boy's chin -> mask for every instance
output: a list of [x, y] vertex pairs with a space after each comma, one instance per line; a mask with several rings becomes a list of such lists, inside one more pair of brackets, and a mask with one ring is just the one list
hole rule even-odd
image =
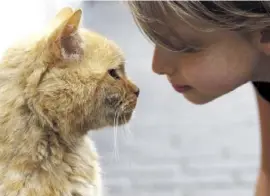
[[201, 96], [196, 95], [198, 96], [192, 95], [184, 95], [184, 96], [187, 100], [193, 104], [198, 105], [203, 105], [208, 103], [211, 102], [217, 98], [218, 97], [210, 96], [203, 96], [199, 95]]

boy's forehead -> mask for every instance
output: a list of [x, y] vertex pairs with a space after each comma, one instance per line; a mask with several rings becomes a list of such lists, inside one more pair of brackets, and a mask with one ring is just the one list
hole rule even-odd
[[[199, 26], [195, 26], [198, 24], [193, 21], [190, 23], [180, 20], [175, 20], [171, 19], [171, 21], [166, 23], [167, 24], [161, 25], [160, 23], [156, 23], [152, 26], [156, 32], [157, 32], [162, 35], [167, 36], [171, 36], [178, 37], [183, 40], [194, 42], [212, 41], [217, 38], [223, 35], [224, 35], [225, 31], [217, 30], [210, 32], [201, 31], [197, 28], [204, 28], [200, 26], [202, 25], [200, 23]], [[194, 27], [193, 28], [190, 24], [194, 25]]]
[[220, 40], [224, 39], [225, 37], [229, 37], [233, 35], [233, 34], [237, 34], [237, 32], [228, 30], [226, 29], [217, 28], [217, 27], [207, 31], [205, 29], [209, 28], [209, 24], [205, 24], [205, 26], [203, 26], [202, 22], [201, 24], [197, 21], [187, 22], [179, 20], [174, 22], [175, 29], [177, 33], [180, 36], [184, 39], [196, 40], [202, 43], [215, 43]]

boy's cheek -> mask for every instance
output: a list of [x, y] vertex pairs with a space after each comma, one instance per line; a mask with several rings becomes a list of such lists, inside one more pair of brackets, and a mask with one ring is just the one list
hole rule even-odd
[[225, 68], [220, 65], [213, 65], [205, 66], [201, 63], [201, 67], [194, 68], [187, 71], [185, 77], [187, 78], [189, 85], [207, 94], [219, 94], [226, 93], [234, 89], [247, 82], [250, 78], [249, 74], [241, 72], [237, 72], [240, 70], [234, 70], [232, 73], [229, 68], [230, 67]]

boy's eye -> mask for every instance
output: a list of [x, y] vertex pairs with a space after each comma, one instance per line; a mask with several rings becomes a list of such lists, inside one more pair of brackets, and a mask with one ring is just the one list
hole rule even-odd
[[191, 53], [195, 53], [200, 51], [200, 49], [196, 48], [188, 48], [184, 49], [178, 52]]
[[177, 48], [179, 47], [168, 46], [167, 48], [173, 52], [186, 53], [195, 53], [200, 51], [200, 49], [198, 48], [193, 47], [195, 48], [192, 47], [185, 47]]
[[115, 79], [119, 80], [120, 78], [120, 77], [117, 72], [116, 69], [109, 69], [108, 71], [109, 75]]
[[174, 52], [190, 53], [195, 53], [200, 51], [201, 50], [197, 47], [184, 46], [180, 45], [182, 46], [178, 46], [174, 43], [170, 43], [168, 42], [164, 44], [166, 48]]
[[187, 46], [183, 45], [182, 41], [180, 41], [176, 38], [172, 36], [171, 35], [168, 39], [162, 38], [160, 36], [160, 40], [162, 44], [163, 45], [168, 49], [174, 52], [192, 53], [195, 53], [200, 51], [200, 49], [198, 47], [194, 46], [195, 47], [189, 46]]

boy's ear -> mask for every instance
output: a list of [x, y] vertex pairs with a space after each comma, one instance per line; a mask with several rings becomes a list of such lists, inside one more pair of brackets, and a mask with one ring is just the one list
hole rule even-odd
[[262, 51], [263, 52], [267, 55], [270, 55], [270, 27], [267, 27], [263, 29], [260, 32], [260, 46], [262, 47], [260, 47]]
[[73, 12], [71, 8], [63, 8], [56, 16], [54, 20], [51, 22], [50, 26], [52, 29], [49, 34], [47, 38], [47, 44], [50, 54], [55, 58], [59, 60], [80, 60], [83, 54], [82, 41], [80, 37], [77, 32], [80, 24], [81, 19], [82, 11], [79, 9]]

